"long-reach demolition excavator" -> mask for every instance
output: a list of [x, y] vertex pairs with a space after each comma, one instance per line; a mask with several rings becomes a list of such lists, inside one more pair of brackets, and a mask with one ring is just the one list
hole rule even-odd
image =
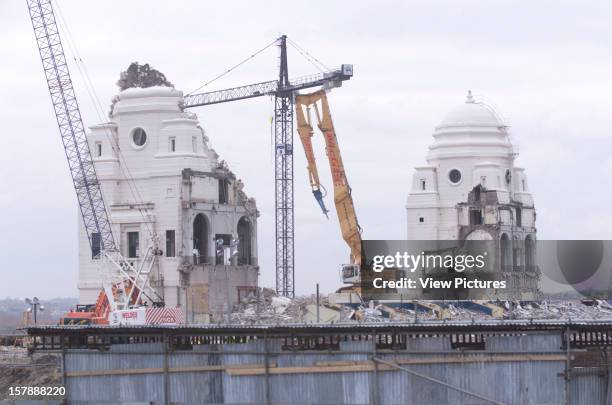
[[312, 144], [313, 129], [311, 117], [311, 108], [314, 109], [318, 127], [321, 131], [325, 140], [326, 152], [330, 166], [334, 190], [334, 200], [343, 238], [350, 248], [350, 264], [342, 264], [342, 279], [345, 284], [351, 284], [347, 289], [359, 292], [360, 267], [361, 263], [361, 228], [358, 222], [357, 217], [338, 142], [334, 128], [327, 96], [324, 89], [313, 93], [297, 95], [295, 102], [299, 136], [306, 154], [310, 184], [314, 196], [325, 215], [329, 212], [323, 201], [326, 191], [320, 182]]

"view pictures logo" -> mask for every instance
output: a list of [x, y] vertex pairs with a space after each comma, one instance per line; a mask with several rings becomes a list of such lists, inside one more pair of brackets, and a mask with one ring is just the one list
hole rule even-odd
[[372, 270], [377, 273], [389, 269], [403, 269], [414, 273], [418, 268], [422, 269], [451, 268], [458, 272], [462, 272], [466, 270], [483, 269], [486, 264], [486, 260], [487, 252], [478, 255], [464, 254], [455, 255], [449, 254], [426, 254], [422, 252], [416, 255], [405, 252], [397, 252], [393, 255], [377, 255], [373, 256], [372, 265]]
[[364, 240], [362, 244], [361, 286], [364, 299], [375, 300], [401, 300], [401, 294], [410, 294], [425, 300], [443, 300], [518, 299], [526, 301], [547, 299], [554, 300], [590, 299], [605, 300], [612, 299], [612, 240], [549, 240], [512, 238], [507, 240], [491, 239], [437, 240]]

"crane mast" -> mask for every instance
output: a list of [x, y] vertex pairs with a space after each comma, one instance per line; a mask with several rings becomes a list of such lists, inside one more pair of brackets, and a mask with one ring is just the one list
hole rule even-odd
[[300, 90], [316, 87], [331, 88], [341, 86], [343, 81], [351, 79], [353, 72], [353, 66], [345, 63], [338, 69], [289, 80], [286, 43], [287, 39], [284, 35], [279, 38], [280, 58], [280, 66], [278, 79], [215, 91], [184, 96], [184, 107], [186, 108], [223, 103], [264, 96], [275, 96], [274, 125], [275, 153], [275, 215], [276, 273], [276, 292], [284, 296], [293, 297], [295, 293], [294, 272], [294, 202], [293, 167], [293, 112], [295, 95]]
[[295, 266], [294, 253], [294, 214], [293, 153], [293, 92], [286, 89], [289, 85], [287, 53], [286, 44], [286, 35], [280, 37], [280, 64], [278, 84], [279, 88], [275, 94], [275, 113], [274, 122], [275, 154], [275, 218], [276, 230], [275, 234], [276, 254], [276, 289], [279, 294], [293, 298], [295, 294], [294, 271]]
[[115, 242], [108, 214], [88, 142], [55, 17], [51, 0], [26, 0], [45, 76], [68, 163], [81, 214], [93, 257], [99, 255], [105, 272], [103, 285], [104, 289], [100, 294], [96, 304], [98, 320], [102, 323], [110, 311], [122, 310], [139, 303], [146, 297], [153, 302], [160, 302], [161, 298], [149, 283], [149, 274], [159, 250], [157, 246], [157, 239], [154, 234], [142, 261], [136, 267], [122, 256]]

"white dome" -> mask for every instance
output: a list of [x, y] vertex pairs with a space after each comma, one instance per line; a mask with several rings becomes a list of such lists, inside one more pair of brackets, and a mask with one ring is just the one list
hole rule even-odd
[[160, 86], [154, 86], [147, 88], [128, 88], [115, 95], [112, 100], [111, 113], [114, 116], [125, 113], [165, 112], [169, 112], [173, 113], [181, 110], [180, 103], [182, 102], [183, 94], [182, 92], [170, 87]]
[[117, 95], [118, 99], [122, 100], [143, 98], [158, 97], [182, 97], [183, 93], [171, 87], [161, 86], [151, 86], [153, 87], [141, 88], [129, 88], [122, 91]]
[[465, 103], [457, 107], [447, 114], [436, 129], [451, 127], [501, 127], [505, 125], [492, 109], [486, 105], [475, 101], [472, 96], [471, 91], [469, 91]]
[[515, 152], [509, 140], [507, 127], [492, 108], [483, 103], [476, 102], [473, 98], [471, 92], [468, 92], [466, 102], [450, 112], [435, 129], [433, 136], [435, 142], [429, 146], [428, 163], [433, 165], [440, 159], [477, 159], [481, 162], [493, 161], [499, 163], [495, 159], [499, 158], [505, 160]]

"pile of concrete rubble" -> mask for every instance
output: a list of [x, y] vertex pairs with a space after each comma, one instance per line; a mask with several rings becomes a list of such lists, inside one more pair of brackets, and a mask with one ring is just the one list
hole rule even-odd
[[547, 301], [522, 303], [518, 302], [439, 302], [417, 301], [408, 302], [401, 305], [388, 305], [372, 302], [349, 305], [342, 305], [330, 302], [329, 296], [321, 295], [318, 300], [315, 295], [297, 297], [293, 299], [277, 295], [272, 289], [262, 288], [256, 294], [244, 299], [234, 310], [230, 316], [229, 323], [242, 324], [316, 323], [373, 322], [416, 322], [424, 320], [476, 320], [499, 319], [586, 319], [590, 320], [605, 319], [612, 319], [612, 305], [606, 301]]
[[534, 302], [523, 304], [516, 303], [512, 306], [506, 307], [509, 320], [510, 319], [591, 319], [595, 320], [600, 319], [612, 319], [612, 306], [608, 301], [600, 300], [595, 301], [552, 301]]
[[24, 347], [8, 346], [0, 346], [0, 402], [14, 398], [10, 396], [9, 387], [34, 386], [56, 386], [61, 385], [61, 363], [59, 355], [53, 354], [37, 353], [31, 354]]
[[[316, 296], [303, 296], [292, 299], [277, 295], [272, 289], [264, 288], [259, 290], [257, 295], [252, 295], [244, 299], [240, 305], [236, 307], [231, 315], [230, 322], [242, 324], [261, 323], [284, 323], [307, 322], [316, 322], [317, 302]], [[330, 304], [327, 296], [321, 295], [319, 301], [319, 320], [322, 322], [336, 322], [350, 319], [352, 308], [338, 306]]]

